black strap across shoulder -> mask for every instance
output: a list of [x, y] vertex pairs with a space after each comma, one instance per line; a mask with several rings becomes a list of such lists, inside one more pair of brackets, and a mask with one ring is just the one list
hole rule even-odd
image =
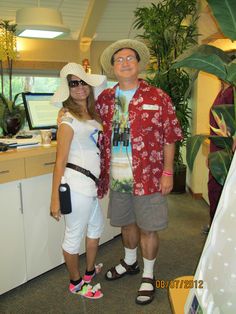
[[88, 177], [90, 177], [94, 182], [95, 180], [96, 185], [98, 185], [98, 180], [99, 182], [98, 178], [97, 178], [88, 170], [77, 165], [71, 163], [67, 163], [66, 166], [68, 168], [70, 168], [83, 174], [87, 176]]

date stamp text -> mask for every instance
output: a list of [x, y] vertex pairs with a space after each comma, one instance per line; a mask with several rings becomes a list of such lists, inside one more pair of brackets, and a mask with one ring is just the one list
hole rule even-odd
[[179, 279], [175, 279], [173, 280], [156, 280], [156, 288], [165, 289], [165, 288], [188, 289], [194, 288], [198, 289], [202, 289], [203, 287], [203, 280], [191, 280]]

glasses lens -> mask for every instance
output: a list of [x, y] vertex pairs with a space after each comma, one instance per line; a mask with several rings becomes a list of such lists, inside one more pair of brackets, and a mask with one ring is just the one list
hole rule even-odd
[[132, 62], [137, 59], [136, 58], [136, 57], [131, 55], [130, 56], [124, 57], [120, 57], [114, 60], [116, 62], [114, 63], [122, 64], [126, 61], [127, 62]]
[[73, 88], [76, 87], [81, 86], [79, 85], [84, 86], [88, 85], [85, 81], [81, 80], [72, 80], [68, 82], [69, 87]]

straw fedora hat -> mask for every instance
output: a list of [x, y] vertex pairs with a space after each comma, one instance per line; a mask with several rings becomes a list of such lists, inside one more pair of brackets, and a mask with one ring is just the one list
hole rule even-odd
[[129, 39], [122, 39], [124, 40], [119, 40], [115, 42], [106, 48], [102, 54], [101, 57], [100, 61], [103, 68], [108, 77], [115, 77], [115, 76], [111, 62], [112, 57], [118, 50], [122, 49], [127, 48], [135, 50], [138, 54], [140, 58], [139, 64], [140, 66], [140, 71], [144, 70], [146, 67], [150, 59], [150, 54], [148, 49], [146, 45], [143, 43], [137, 40]]
[[89, 74], [85, 72], [84, 68], [80, 64], [74, 63], [69, 63], [63, 67], [60, 72], [60, 80], [61, 78], [60, 84], [53, 96], [52, 95], [51, 102], [54, 103], [59, 103], [65, 101], [69, 96], [69, 88], [67, 78], [68, 75], [74, 75], [78, 77], [89, 85], [93, 87], [96, 87], [102, 85], [106, 79], [106, 76], [102, 75]]

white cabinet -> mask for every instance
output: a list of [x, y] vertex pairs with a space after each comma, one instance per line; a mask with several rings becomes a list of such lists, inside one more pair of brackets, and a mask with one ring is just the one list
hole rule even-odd
[[0, 262], [0, 294], [12, 289], [29, 280], [63, 263], [64, 262], [62, 252], [61, 245], [64, 233], [64, 219], [58, 222], [52, 218], [49, 213], [52, 174], [44, 175], [3, 184], [0, 187], [1, 210], [0, 229], [0, 249], [1, 253]]
[[1, 202], [0, 209], [0, 253], [1, 251], [0, 260], [0, 294], [14, 288], [27, 281], [26, 274], [25, 251], [24, 234], [24, 230], [21, 195], [21, 185], [20, 181], [15, 181], [0, 185], [0, 198]]
[[64, 232], [64, 220], [63, 218], [58, 222], [50, 216], [50, 206], [51, 190], [52, 174], [47, 174], [23, 180], [22, 183], [22, 193], [24, 213], [25, 246], [26, 250], [27, 280], [29, 280], [63, 263], [64, 262], [63, 258], [61, 245], [62, 243]]

